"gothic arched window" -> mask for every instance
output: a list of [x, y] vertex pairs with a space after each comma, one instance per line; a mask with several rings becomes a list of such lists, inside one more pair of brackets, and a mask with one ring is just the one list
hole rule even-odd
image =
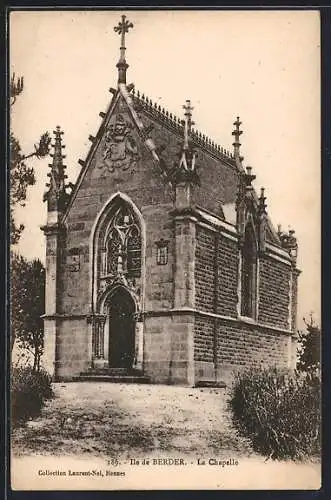
[[123, 203], [115, 212], [108, 227], [105, 244], [106, 254], [106, 263], [105, 268], [108, 275], [116, 276], [119, 272], [125, 274], [129, 277], [141, 277], [141, 248], [142, 246], [140, 230], [133, 213], [127, 205]]
[[250, 223], [246, 228], [244, 237], [244, 241], [242, 251], [241, 281], [241, 315], [248, 317], [255, 318], [256, 306], [256, 291], [257, 269], [257, 248], [255, 234]]

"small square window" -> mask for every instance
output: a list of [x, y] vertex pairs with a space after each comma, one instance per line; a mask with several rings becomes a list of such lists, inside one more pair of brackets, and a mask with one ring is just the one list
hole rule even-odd
[[166, 265], [168, 262], [168, 241], [161, 239], [160, 241], [156, 242], [157, 248], [157, 264], [160, 265]]

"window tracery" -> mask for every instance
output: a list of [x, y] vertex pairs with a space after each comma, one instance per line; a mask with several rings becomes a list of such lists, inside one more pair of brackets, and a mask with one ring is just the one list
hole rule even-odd
[[128, 235], [127, 242], [127, 272], [129, 276], [136, 277], [140, 277], [141, 267], [141, 237], [140, 232], [137, 226], [133, 226], [131, 230]]
[[118, 265], [119, 257], [120, 253], [121, 241], [120, 237], [116, 228], [113, 228], [108, 237], [106, 245], [106, 268], [107, 274], [116, 274], [118, 269]]
[[105, 238], [105, 261], [104, 268], [106, 275], [114, 277], [118, 274], [124, 274], [129, 278], [137, 278], [141, 276], [141, 254], [142, 248], [141, 233], [140, 229], [130, 208], [125, 204], [121, 204], [113, 216], [108, 226]]

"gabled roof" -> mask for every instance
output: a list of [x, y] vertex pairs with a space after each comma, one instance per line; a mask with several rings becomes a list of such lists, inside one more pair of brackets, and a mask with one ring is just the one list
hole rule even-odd
[[[125, 84], [118, 84], [117, 90], [111, 89], [113, 96], [106, 113], [99, 113], [103, 119], [95, 138], [90, 138], [93, 142], [85, 161], [79, 161], [82, 167], [70, 197], [63, 219], [64, 221], [79, 188], [91, 161], [103, 135], [104, 130], [115, 107], [121, 97], [125, 100], [133, 121], [145, 145], [150, 152], [154, 163], [158, 168], [162, 176], [166, 179], [169, 170], [158, 153], [158, 149], [153, 140], [149, 137], [150, 132], [139, 116], [139, 112], [143, 110], [144, 114], [155, 120], [182, 138], [184, 128], [183, 121], [171, 113], [157, 105], [138, 91], [137, 94], [134, 90], [134, 86], [128, 86]], [[235, 169], [239, 169], [233, 153], [218, 145], [204, 134], [192, 128], [190, 139], [193, 146], [202, 150], [210, 156]]]
[[[85, 161], [79, 161], [82, 167], [69, 199], [65, 212], [62, 219], [64, 221], [68, 213], [101, 140], [106, 126], [119, 100], [123, 98], [137, 130], [144, 144], [149, 151], [154, 164], [158, 169], [161, 175], [166, 181], [171, 182], [168, 175], [172, 166], [165, 163], [160, 153], [159, 147], [154, 142], [150, 135], [149, 127], [144, 124], [140, 116], [141, 112], [146, 116], [163, 126], [182, 139], [184, 132], [184, 121], [155, 103], [143, 94], [134, 91], [134, 85], [118, 84], [118, 88], [109, 90], [114, 94], [106, 113], [99, 113], [103, 120], [95, 137], [90, 137], [92, 144]], [[190, 140], [193, 147], [204, 152], [215, 160], [240, 173], [245, 172], [241, 162], [234, 155], [234, 154], [217, 144], [205, 135], [193, 128], [190, 135]], [[231, 224], [235, 224], [235, 219], [233, 211], [235, 206], [235, 193], [233, 193], [233, 201], [223, 204], [223, 209], [225, 217]], [[269, 215], [268, 217], [269, 238], [275, 245], [280, 245], [280, 241], [277, 233], [272, 224]], [[254, 189], [254, 200], [258, 203], [258, 197]]]
[[155, 145], [153, 141], [149, 136], [149, 132], [143, 123], [135, 109], [132, 96], [125, 84], [119, 84], [116, 91], [111, 90], [114, 94], [106, 113], [99, 113], [103, 120], [95, 137], [89, 137], [92, 141], [92, 145], [86, 157], [85, 161], [80, 160], [79, 162], [82, 167], [72, 192], [65, 212], [62, 219], [64, 221], [74, 200], [91, 162], [103, 136], [104, 130], [120, 98], [123, 98], [127, 105], [129, 112], [141, 138], [146, 147], [150, 152], [153, 162], [159, 170], [162, 177], [167, 178], [167, 173], [164, 164], [160, 159]]

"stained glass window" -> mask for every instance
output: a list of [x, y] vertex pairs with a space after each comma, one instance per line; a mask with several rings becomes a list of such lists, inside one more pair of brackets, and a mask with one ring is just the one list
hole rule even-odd
[[122, 272], [130, 277], [140, 277], [141, 273], [141, 250], [142, 244], [140, 231], [133, 214], [127, 205], [122, 205], [116, 212], [113, 217], [108, 230], [108, 236], [106, 236], [106, 271], [107, 275], [115, 275], [119, 272]]
[[137, 227], [133, 226], [128, 235], [127, 242], [127, 272], [130, 277], [140, 277], [141, 271], [141, 238], [140, 233]]
[[120, 248], [121, 244], [120, 237], [115, 227], [110, 233], [107, 242], [107, 274], [116, 275], [118, 271], [118, 265], [120, 252]]

